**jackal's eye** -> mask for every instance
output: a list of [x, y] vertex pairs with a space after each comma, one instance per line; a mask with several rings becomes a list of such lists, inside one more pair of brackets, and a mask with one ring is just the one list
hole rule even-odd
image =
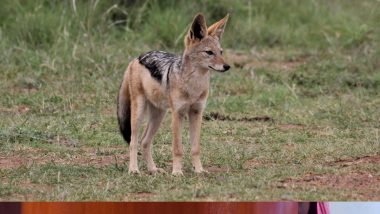
[[209, 55], [214, 55], [213, 51], [204, 51]]
[[223, 55], [223, 50], [222, 51], [221, 49], [220, 54]]

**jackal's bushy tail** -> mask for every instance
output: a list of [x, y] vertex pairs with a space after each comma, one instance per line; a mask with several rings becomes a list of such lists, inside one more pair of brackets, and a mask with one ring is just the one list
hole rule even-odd
[[[129, 87], [127, 79], [124, 76], [119, 92], [118, 97], [117, 110], [117, 114], [120, 131], [125, 141], [129, 144], [131, 139], [131, 105]], [[127, 70], [127, 71], [131, 68], [128, 68]]]

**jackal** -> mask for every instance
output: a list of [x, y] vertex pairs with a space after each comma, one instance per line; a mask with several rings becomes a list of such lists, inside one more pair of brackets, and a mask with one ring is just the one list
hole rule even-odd
[[200, 158], [200, 136], [202, 117], [205, 108], [210, 86], [210, 70], [221, 72], [229, 70], [230, 66], [226, 64], [222, 55], [223, 51], [220, 43], [229, 15], [207, 28], [205, 19], [202, 14], [197, 14], [194, 18], [185, 40], [185, 49], [182, 56], [160, 51], [151, 51], [141, 55], [130, 63], [124, 75], [118, 96], [118, 106], [117, 113], [120, 130], [125, 141], [129, 144], [130, 154], [129, 173], [139, 173], [137, 160], [138, 150], [138, 130], [146, 112], [148, 116], [148, 124], [141, 142], [143, 158], [146, 162], [148, 171], [152, 173], [165, 171], [156, 167], [152, 157], [152, 140], [162, 121], [167, 110], [171, 108], [173, 137], [172, 144], [173, 164], [172, 175], [182, 175], [182, 166], [183, 150], [181, 130], [184, 117], [188, 116], [190, 124], [190, 136], [192, 163], [196, 173], [206, 172], [202, 166]]

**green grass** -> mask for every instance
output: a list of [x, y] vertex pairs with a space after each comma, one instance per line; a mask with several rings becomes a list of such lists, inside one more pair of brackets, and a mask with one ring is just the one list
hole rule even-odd
[[[119, 1], [76, 1], [75, 8], [71, 1], [5, 1], [0, 12], [0, 200], [264, 200], [379, 200], [380, 113], [380, 32], [378, 26], [380, 14], [378, 1], [311, 1], [292, 0], [281, 2], [272, 0], [244, 1], [224, 1], [204, 0], [190, 3], [183, 1]], [[222, 18], [228, 11], [231, 15], [223, 40], [227, 61], [234, 65], [230, 72], [212, 75], [212, 88], [205, 114], [217, 113], [231, 120], [204, 120], [202, 135], [202, 160], [210, 174], [196, 175], [191, 170], [187, 125], [184, 132], [185, 157], [183, 177], [171, 177], [171, 143], [170, 114], [166, 119], [155, 139], [154, 148], [154, 160], [169, 173], [153, 176], [147, 174], [145, 164], [139, 160], [142, 175], [128, 175], [128, 147], [119, 135], [116, 119], [116, 96], [123, 73], [130, 59], [147, 50], [160, 49], [180, 53], [183, 48], [183, 37], [194, 14], [200, 11], [205, 14], [209, 24]], [[267, 116], [272, 119], [268, 121], [248, 120], [259, 116]], [[345, 186], [333, 183], [336, 179], [347, 182]]]

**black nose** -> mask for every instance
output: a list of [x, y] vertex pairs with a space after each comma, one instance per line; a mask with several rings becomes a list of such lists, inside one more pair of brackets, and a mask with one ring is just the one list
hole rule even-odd
[[223, 67], [225, 70], [226, 71], [230, 69], [230, 65], [226, 64], [224, 64]]

